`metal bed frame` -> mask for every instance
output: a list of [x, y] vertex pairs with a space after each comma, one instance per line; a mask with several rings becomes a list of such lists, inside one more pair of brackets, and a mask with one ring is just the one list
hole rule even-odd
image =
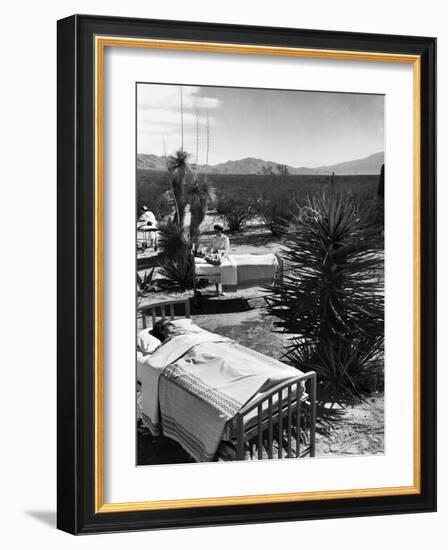
[[[308, 455], [314, 458], [316, 449], [315, 441], [316, 429], [316, 374], [313, 370], [280, 383], [259, 397], [251, 400], [234, 417], [236, 447], [235, 456], [236, 460], [244, 460], [247, 445], [255, 445], [257, 449], [257, 459], [263, 459], [263, 449], [267, 447], [268, 459], [279, 458], [293, 458], [300, 458]], [[183, 313], [176, 317], [191, 318], [189, 298], [185, 298], [140, 305], [137, 311], [142, 315], [142, 324], [145, 329], [148, 325], [146, 317], [151, 316], [153, 324], [158, 318], [175, 320], [175, 306], [180, 305]], [[245, 423], [246, 417], [256, 409], [257, 411], [256, 421], [251, 423]], [[306, 402], [303, 399], [305, 390], [307, 394]], [[302, 449], [302, 438], [304, 438], [304, 445]], [[277, 441], [277, 453], [274, 445]], [[301, 425], [304, 419], [305, 426]]]

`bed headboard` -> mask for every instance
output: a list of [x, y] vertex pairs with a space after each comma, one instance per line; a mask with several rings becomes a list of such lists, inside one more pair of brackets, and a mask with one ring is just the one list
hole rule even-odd
[[140, 312], [142, 317], [142, 322], [143, 328], [147, 328], [147, 316], [151, 316], [153, 325], [159, 318], [163, 320], [168, 318], [174, 320], [176, 316], [175, 314], [175, 307], [177, 304], [181, 311], [181, 313], [177, 315], [178, 318], [190, 318], [190, 303], [188, 298], [185, 299], [169, 300], [144, 305], [138, 308], [138, 312]]

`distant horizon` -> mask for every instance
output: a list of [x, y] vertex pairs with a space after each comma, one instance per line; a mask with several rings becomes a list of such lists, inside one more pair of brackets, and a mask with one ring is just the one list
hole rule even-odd
[[[384, 156], [384, 151], [381, 150], [367, 155], [366, 156], [342, 160], [342, 161], [329, 164], [322, 164], [312, 167], [311, 166], [287, 164], [286, 166], [293, 168], [300, 169], [302, 168], [307, 169], [316, 169], [324, 167], [330, 166], [363, 160], [376, 155], [383, 154]], [[209, 162], [209, 166], [216, 166], [221, 164], [225, 164], [229, 162], [235, 162], [247, 160], [256, 160], [279, 165], [285, 165], [285, 164], [275, 160], [256, 157], [247, 156], [238, 158], [230, 159], [221, 162], [210, 164]], [[154, 153], [144, 153], [138, 152], [137, 155], [154, 156], [158, 158], [165, 158], [166, 155], [158, 155]], [[205, 166], [205, 164], [199, 162], [199, 165]], [[190, 164], [195, 164], [195, 163], [190, 160]], [[166, 156], [174, 153], [175, 151], [172, 153], [168, 153]], [[190, 156], [194, 156], [191, 152]]]
[[[368, 157], [376, 152], [384, 152], [384, 95], [336, 92], [277, 90], [139, 83], [137, 87], [137, 154], [162, 156], [171, 154], [182, 147], [182, 125], [183, 129], [183, 149], [191, 154], [190, 162], [196, 163], [197, 137], [198, 133], [198, 164], [206, 165], [207, 149], [207, 117], [209, 124], [208, 165], [217, 165], [231, 160], [276, 158], [275, 163], [296, 167], [316, 168]], [[181, 117], [181, 97], [184, 117]]]

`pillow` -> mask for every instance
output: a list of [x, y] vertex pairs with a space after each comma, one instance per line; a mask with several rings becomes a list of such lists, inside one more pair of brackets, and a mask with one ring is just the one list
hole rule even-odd
[[161, 341], [150, 333], [150, 329], [146, 328], [138, 332], [137, 337], [137, 346], [142, 352], [147, 353], [153, 353], [162, 343]]

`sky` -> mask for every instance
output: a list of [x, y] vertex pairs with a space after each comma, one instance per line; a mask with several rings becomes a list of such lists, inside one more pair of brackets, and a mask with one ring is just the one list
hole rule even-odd
[[192, 155], [189, 161], [196, 162], [197, 119], [199, 122], [198, 162], [204, 165], [206, 161], [206, 120], [209, 119], [209, 164], [214, 165], [225, 161], [253, 157], [297, 167], [314, 167], [362, 158], [384, 150], [384, 96], [380, 95], [278, 90], [149, 84], [140, 83], [137, 87], [137, 153], [161, 155], [170, 154], [181, 147], [181, 95], [183, 105], [184, 149]]

